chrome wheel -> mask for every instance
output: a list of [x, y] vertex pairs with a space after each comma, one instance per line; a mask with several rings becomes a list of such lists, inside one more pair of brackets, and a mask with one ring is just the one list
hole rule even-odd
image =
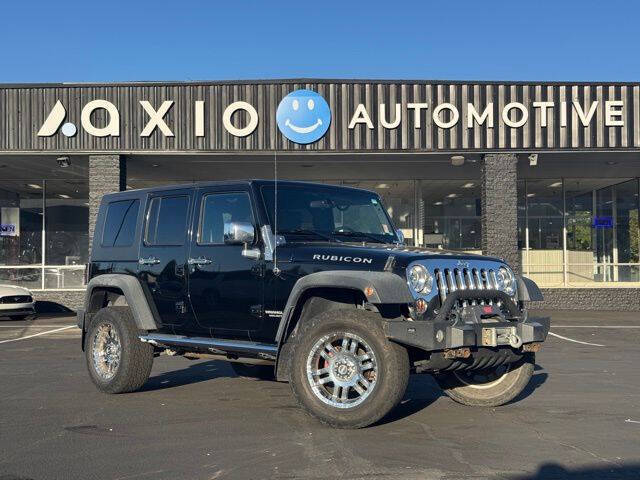
[[486, 389], [494, 387], [501, 383], [506, 377], [511, 368], [510, 363], [496, 368], [484, 370], [456, 371], [454, 373], [455, 377], [466, 386], [477, 389]]
[[99, 326], [95, 331], [92, 342], [92, 353], [94, 370], [103, 380], [107, 381], [113, 378], [117, 371], [121, 357], [121, 343], [116, 329], [110, 323], [106, 323]]
[[326, 404], [336, 408], [352, 408], [362, 403], [371, 393], [375, 387], [378, 375], [378, 368], [375, 354], [370, 346], [360, 337], [352, 333], [336, 332], [324, 336], [315, 343], [310, 352], [307, 359], [306, 371], [308, 381], [316, 397]]

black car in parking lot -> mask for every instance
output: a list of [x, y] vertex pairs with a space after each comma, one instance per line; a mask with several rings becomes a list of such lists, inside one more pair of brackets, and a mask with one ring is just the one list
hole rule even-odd
[[91, 254], [86, 302], [78, 317], [90, 376], [100, 390], [111, 393], [131, 392], [141, 387], [149, 377], [154, 356], [163, 351], [179, 354], [210, 353], [226, 355], [239, 373], [264, 373], [264, 366], [251, 366], [241, 361], [258, 358], [269, 365], [268, 373], [278, 380], [290, 382], [296, 399], [310, 414], [333, 426], [354, 428], [373, 424], [402, 399], [410, 372], [431, 373], [449, 396], [462, 404], [495, 406], [507, 403], [523, 390], [532, 375], [536, 352], [548, 334], [549, 318], [530, 319], [524, 303], [543, 299], [535, 283], [516, 274], [499, 258], [405, 246], [377, 194], [366, 190], [301, 182], [252, 180], [193, 184], [121, 192], [104, 196], [99, 210]]

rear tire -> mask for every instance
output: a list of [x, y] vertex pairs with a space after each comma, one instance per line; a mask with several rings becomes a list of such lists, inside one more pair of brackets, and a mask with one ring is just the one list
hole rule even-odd
[[409, 377], [409, 361], [406, 349], [386, 339], [379, 316], [370, 312], [355, 309], [351, 310], [334, 310], [322, 313], [301, 325], [294, 340], [291, 368], [291, 387], [298, 402], [308, 414], [333, 427], [342, 428], [361, 428], [372, 424], [384, 417], [401, 399], [405, 393]]
[[274, 369], [274, 365], [258, 364], [248, 364], [236, 362], [230, 362], [235, 374], [239, 377], [246, 378], [257, 378], [263, 380], [275, 380]]
[[139, 332], [132, 314], [128, 307], [106, 307], [98, 311], [93, 318], [90, 325], [85, 338], [85, 354], [88, 371], [93, 382], [100, 391], [111, 394], [132, 392], [141, 388], [149, 378], [153, 362], [153, 348], [150, 344], [144, 343], [138, 338]]
[[435, 375], [435, 379], [445, 393], [455, 401], [461, 404], [472, 406], [487, 406], [492, 407], [504, 405], [521, 393], [530, 381], [535, 365], [535, 353], [527, 353], [521, 359], [514, 363], [490, 369], [471, 371], [458, 371]]

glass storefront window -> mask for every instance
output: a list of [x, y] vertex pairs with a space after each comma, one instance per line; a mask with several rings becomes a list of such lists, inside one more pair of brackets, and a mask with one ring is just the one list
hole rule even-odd
[[43, 181], [0, 181], [0, 266], [21, 265], [36, 265], [42, 262], [42, 232], [43, 228], [42, 201]]
[[45, 256], [45, 265], [84, 265], [88, 259], [88, 230], [89, 220], [88, 197], [88, 185], [86, 181], [72, 180], [46, 181], [45, 218], [46, 245]]
[[518, 210], [519, 244], [522, 258], [523, 272], [544, 287], [563, 286], [583, 287], [625, 283], [640, 283], [640, 260], [638, 254], [639, 233], [638, 216], [640, 210], [638, 200], [639, 180], [565, 179], [520, 181], [518, 185], [519, 206]]
[[22, 286], [33, 290], [50, 289], [82, 289], [84, 285], [84, 266], [88, 258], [88, 224], [89, 220], [88, 197], [88, 181], [84, 179], [54, 180], [35, 179], [31, 180], [0, 180], [0, 283]]
[[481, 245], [481, 201], [479, 181], [455, 180], [430, 180], [421, 182], [419, 205], [421, 223], [418, 227], [418, 237], [420, 244], [428, 247], [476, 252], [480, 253]]
[[414, 199], [415, 191], [415, 182], [411, 180], [406, 180], [402, 181], [391, 181], [387, 182], [377, 181], [345, 181], [341, 183], [344, 185], [375, 191], [381, 198], [384, 205], [396, 228], [401, 229], [405, 239], [405, 243], [409, 245], [416, 245], [414, 236], [415, 220], [415, 203]]

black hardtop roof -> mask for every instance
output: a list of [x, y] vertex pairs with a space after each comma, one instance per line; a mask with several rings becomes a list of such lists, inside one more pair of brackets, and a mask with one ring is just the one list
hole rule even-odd
[[[209, 181], [201, 181], [182, 183], [137, 189], [128, 190], [120, 192], [114, 192], [107, 195], [116, 195], [141, 193], [140, 194], [175, 190], [187, 188], [196, 188], [214, 186], [229, 186], [240, 185], [244, 186], [251, 185], [262, 186], [275, 184], [275, 180], [257, 179], [245, 179], [241, 180]], [[307, 181], [278, 180], [278, 186], [287, 186], [296, 185], [321, 187], [341, 189], [347, 189], [370, 192], [371, 190], [342, 185], [336, 185]]]

